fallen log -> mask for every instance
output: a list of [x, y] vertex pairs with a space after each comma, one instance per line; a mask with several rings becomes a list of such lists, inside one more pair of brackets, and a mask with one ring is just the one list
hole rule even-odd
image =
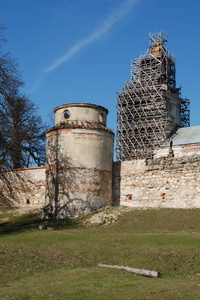
[[131, 268], [132, 267], [122, 266], [112, 265], [102, 264], [98, 264], [98, 266], [103, 267], [114, 268], [119, 269], [123, 269], [129, 272], [130, 272], [141, 275], [148, 277], [151, 277], [158, 278], [162, 277], [162, 274], [160, 272], [147, 270], [143, 269]]

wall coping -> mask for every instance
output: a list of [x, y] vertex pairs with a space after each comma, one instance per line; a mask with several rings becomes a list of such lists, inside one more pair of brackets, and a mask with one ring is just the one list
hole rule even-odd
[[24, 168], [13, 169], [5, 170], [1, 170], [0, 173], [9, 172], [16, 172], [20, 171], [33, 170], [42, 169], [46, 169], [46, 166], [42, 166], [38, 167], [34, 167]]

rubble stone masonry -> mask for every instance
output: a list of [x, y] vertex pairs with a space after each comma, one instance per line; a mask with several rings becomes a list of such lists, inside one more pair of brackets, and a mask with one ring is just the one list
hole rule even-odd
[[200, 208], [200, 155], [195, 154], [190, 156], [176, 157], [162, 157], [152, 160], [146, 162], [145, 160], [125, 161], [118, 163], [114, 163], [113, 169], [113, 205], [119, 205], [131, 206], [137, 208]]
[[[147, 161], [143, 160], [125, 161], [120, 163], [116, 162], [113, 165], [113, 204], [129, 206], [136, 208], [200, 208], [200, 155], [196, 153], [188, 156], [176, 157], [166, 156]], [[11, 195], [7, 186], [0, 180], [0, 187], [6, 197], [14, 202], [15, 206], [19, 206], [36, 205], [41, 207], [45, 205], [45, 167], [22, 169], [13, 172], [6, 171], [9, 180], [12, 184], [12, 189], [13, 195]]]

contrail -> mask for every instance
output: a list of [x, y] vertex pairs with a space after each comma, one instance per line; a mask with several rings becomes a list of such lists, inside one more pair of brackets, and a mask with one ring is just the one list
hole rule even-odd
[[133, 6], [139, 0], [127, 0], [115, 11], [105, 20], [103, 22], [100, 27], [95, 30], [92, 34], [79, 41], [70, 48], [67, 51], [64, 55], [55, 61], [48, 67], [43, 70], [43, 71], [48, 73], [54, 70], [67, 61], [71, 58], [82, 49], [91, 43], [102, 38], [114, 25], [115, 24], [124, 18], [127, 13], [131, 10]]

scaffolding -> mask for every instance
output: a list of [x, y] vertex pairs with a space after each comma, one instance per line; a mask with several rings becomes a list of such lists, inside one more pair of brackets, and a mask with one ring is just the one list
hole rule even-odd
[[182, 100], [180, 97], [180, 88], [176, 88], [175, 73], [175, 58], [169, 54], [166, 46], [167, 40], [167, 36], [162, 31], [157, 34], [150, 34], [150, 45], [148, 51], [138, 59], [133, 59], [131, 66], [131, 81], [125, 83], [121, 93], [117, 93], [117, 131], [116, 138], [117, 142], [116, 151], [116, 157], [118, 161], [125, 160], [140, 159], [144, 158], [148, 159], [153, 157], [153, 150], [167, 139], [170, 133], [177, 125], [173, 123], [169, 113], [169, 106], [167, 98], [169, 94], [179, 111], [179, 125], [184, 126], [189, 126], [189, 103], [188, 99]]
[[181, 113], [180, 117], [181, 119], [180, 126], [183, 127], [189, 127], [190, 125], [190, 99], [185, 99], [187, 98], [183, 99], [182, 98], [181, 107]]

